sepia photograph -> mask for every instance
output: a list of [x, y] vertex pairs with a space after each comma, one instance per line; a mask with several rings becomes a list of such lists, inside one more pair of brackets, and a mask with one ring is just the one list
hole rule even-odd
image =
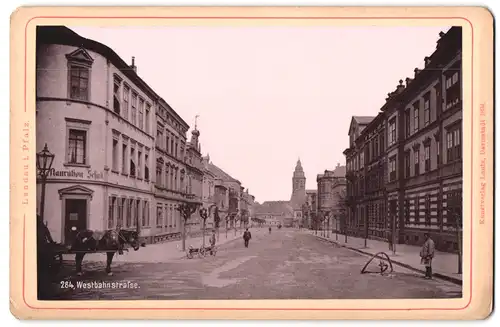
[[144, 13], [124, 8], [88, 9], [24, 9], [13, 18], [17, 30], [12, 35], [12, 77], [17, 98], [11, 139], [21, 145], [11, 153], [13, 204], [19, 207], [11, 216], [11, 310], [16, 317], [96, 318], [147, 318], [325, 319], [380, 317], [434, 319], [487, 316], [491, 310], [492, 265], [493, 121], [490, 37], [486, 10], [405, 9], [303, 8], [263, 9], [144, 8]]
[[[198, 28], [37, 26], [36, 53], [36, 118], [38, 222], [38, 271], [40, 299], [108, 300], [154, 299], [274, 299], [461, 298], [462, 262], [462, 128], [461, 27]], [[376, 83], [393, 86], [382, 93]]]

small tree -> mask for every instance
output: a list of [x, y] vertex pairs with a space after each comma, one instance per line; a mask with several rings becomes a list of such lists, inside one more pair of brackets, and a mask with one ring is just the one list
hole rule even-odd
[[347, 196], [347, 193], [345, 189], [343, 189], [339, 192], [338, 193], [338, 197], [337, 208], [340, 218], [340, 227], [341, 231], [343, 231], [345, 238], [345, 243], [347, 243], [347, 212], [349, 209], [349, 204]]
[[300, 223], [300, 227], [302, 227], [306, 224], [303, 222], [307, 222], [309, 218], [309, 205], [306, 203], [305, 202], [302, 206], [302, 221]]
[[219, 233], [220, 223], [221, 219], [219, 215], [219, 210], [217, 206], [215, 205], [213, 205], [209, 208], [213, 208], [214, 222], [214, 226], [217, 231], [217, 240], [219, 240]]
[[208, 216], [208, 211], [206, 208], [202, 208], [199, 210], [199, 214], [202, 219], [203, 223], [202, 232], [203, 236], [202, 237], [202, 247], [205, 248], [205, 237], [206, 221], [209, 215]]
[[181, 203], [183, 204], [179, 205], [177, 209], [180, 211], [181, 215], [183, 218], [183, 222], [182, 243], [182, 250], [185, 251], [186, 233], [186, 226], [188, 221], [192, 214], [196, 211], [197, 207], [197, 205], [189, 203]]
[[460, 195], [458, 192], [454, 192], [447, 195], [448, 200], [447, 209], [449, 205], [448, 213], [449, 217], [452, 222], [451, 228], [455, 231], [457, 240], [457, 244], [458, 266], [457, 268], [458, 274], [462, 274], [462, 238], [463, 230], [462, 223], [463, 225], [462, 216], [462, 200]]

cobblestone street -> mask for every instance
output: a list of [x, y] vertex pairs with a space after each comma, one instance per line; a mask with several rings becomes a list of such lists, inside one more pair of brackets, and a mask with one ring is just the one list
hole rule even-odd
[[128, 263], [118, 262], [113, 265], [114, 276], [107, 276], [104, 270], [104, 255], [102, 262], [84, 261], [86, 273], [83, 277], [73, 276], [65, 280], [76, 286], [79, 281], [92, 282], [124, 282], [137, 283], [138, 288], [102, 289], [61, 288], [61, 284], [54, 284], [52, 299], [96, 300], [169, 299], [325, 299], [442, 298], [461, 297], [461, 286], [437, 279], [427, 280], [420, 274], [395, 266], [393, 274], [383, 276], [379, 274], [359, 274], [369, 257], [344, 249], [310, 235], [292, 230], [279, 230], [273, 230], [272, 234], [255, 232], [248, 248], [244, 248], [243, 241], [238, 239], [220, 246], [216, 257], [174, 259], [159, 263]]

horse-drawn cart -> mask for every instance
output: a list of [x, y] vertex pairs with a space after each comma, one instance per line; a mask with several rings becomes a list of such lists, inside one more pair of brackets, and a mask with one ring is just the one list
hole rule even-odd
[[85, 254], [90, 253], [105, 253], [107, 256], [106, 273], [111, 274], [111, 264], [115, 253], [122, 254], [130, 248], [132, 248], [136, 251], [141, 247], [146, 245], [141, 242], [137, 231], [120, 229], [101, 232], [86, 230], [76, 232], [74, 240], [70, 246], [66, 246], [62, 244], [54, 242], [47, 227], [40, 220], [38, 223], [38, 248], [37, 250], [39, 271], [51, 274], [56, 274], [62, 266], [63, 259], [63, 255], [75, 255], [76, 271], [80, 276], [82, 273], [82, 264]]
[[193, 246], [189, 246], [188, 250], [186, 251], [186, 255], [188, 259], [192, 259], [196, 254], [200, 259], [204, 257], [208, 254], [215, 256], [217, 252], [217, 248], [218, 247], [214, 246], [195, 248]]

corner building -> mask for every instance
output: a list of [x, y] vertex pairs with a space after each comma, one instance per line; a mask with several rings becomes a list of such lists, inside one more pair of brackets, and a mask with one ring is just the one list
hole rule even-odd
[[[140, 78], [133, 57], [131, 65], [126, 64], [110, 47], [82, 37], [64, 26], [43, 26], [37, 28], [36, 73], [36, 142], [37, 153], [46, 144], [55, 157], [47, 180], [44, 219], [55, 241], [67, 244], [72, 242], [77, 231], [84, 229], [103, 230], [117, 228], [136, 229], [148, 243], [180, 237], [183, 221], [177, 208], [182, 203], [201, 203], [202, 191], [201, 148], [198, 142], [199, 132], [196, 128], [192, 131], [191, 142], [187, 142], [186, 136], [189, 126], [173, 109]], [[40, 181], [37, 180], [37, 203], [40, 203]], [[198, 222], [195, 216], [189, 223]]]
[[[154, 154], [154, 138], [152, 134], [153, 118], [157, 95], [137, 76], [135, 65], [129, 66], [109, 48], [99, 43], [81, 37], [65, 27], [38, 27], [36, 61], [36, 112], [37, 152], [46, 144], [55, 157], [52, 168], [47, 179], [44, 219], [55, 241], [71, 243], [76, 234], [71, 228], [103, 230], [118, 227], [139, 229], [142, 235], [149, 235], [151, 231], [151, 208], [154, 200], [151, 171]], [[37, 197], [41, 193], [37, 182]]]

